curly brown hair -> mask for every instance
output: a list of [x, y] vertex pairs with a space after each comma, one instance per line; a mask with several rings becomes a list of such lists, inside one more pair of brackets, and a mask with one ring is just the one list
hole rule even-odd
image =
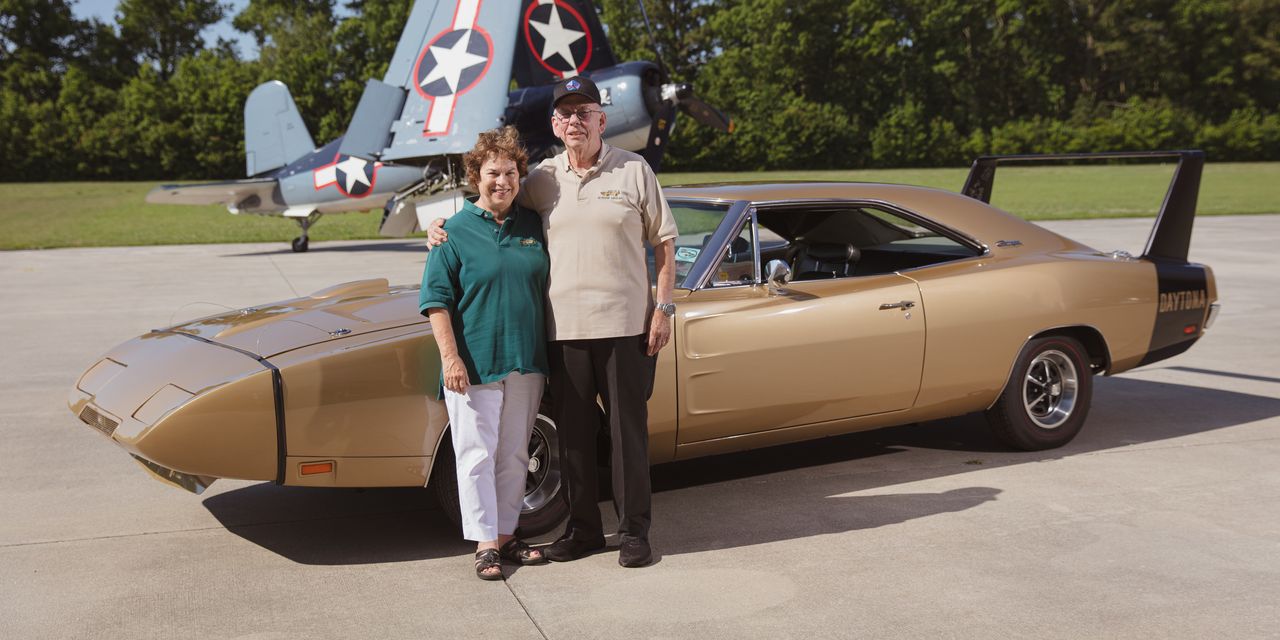
[[491, 158], [508, 158], [515, 161], [519, 176], [523, 179], [528, 173], [528, 156], [518, 138], [518, 130], [513, 126], [509, 125], [480, 133], [474, 147], [463, 156], [463, 164], [469, 183], [474, 187], [478, 185], [481, 166]]

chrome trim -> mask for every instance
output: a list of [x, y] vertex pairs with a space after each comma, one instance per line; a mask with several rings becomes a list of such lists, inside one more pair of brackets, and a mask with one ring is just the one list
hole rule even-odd
[[752, 206], [748, 209], [751, 222], [751, 234], [753, 245], [753, 268], [754, 284], [760, 284], [762, 281], [762, 270], [760, 250], [761, 241], [760, 238], [756, 207]]
[[683, 281], [678, 286], [683, 289], [698, 290], [705, 288], [716, 264], [734, 236], [738, 233], [747, 217], [749, 201], [734, 201], [690, 198], [670, 198], [667, 203], [675, 201], [718, 204], [726, 204], [732, 202], [720, 226], [716, 229]]
[[912, 309], [916, 303], [912, 301], [905, 300], [893, 303], [884, 303], [879, 306], [879, 310], [904, 309], [902, 310]]
[[1024, 410], [1028, 418], [1039, 427], [1048, 430], [1057, 429], [1072, 416], [1077, 400], [1080, 375], [1067, 355], [1057, 350], [1048, 350], [1038, 355], [1028, 366], [1025, 380], [1021, 381]]
[[1203, 330], [1207, 330], [1211, 328], [1217, 317], [1220, 311], [1220, 303], [1215, 302], [1210, 304], [1207, 316], [1203, 326]]
[[554, 421], [543, 413], [538, 413], [530, 434], [528, 471], [526, 477], [521, 513], [529, 513], [542, 508], [559, 494], [562, 484], [559, 437]]
[[768, 266], [769, 268], [766, 283], [771, 293], [777, 294], [783, 292], [782, 287], [790, 276], [791, 271], [789, 266], [784, 260], [774, 259], [769, 262]]

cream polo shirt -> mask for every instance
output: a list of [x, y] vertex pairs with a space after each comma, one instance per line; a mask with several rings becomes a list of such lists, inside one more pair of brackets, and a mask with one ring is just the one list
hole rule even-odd
[[640, 155], [605, 144], [595, 165], [579, 177], [570, 166], [566, 151], [548, 159], [530, 172], [520, 193], [520, 203], [542, 214], [546, 244], [550, 257], [547, 303], [547, 327], [549, 340], [570, 340], [619, 337], [644, 334], [650, 312], [651, 288], [645, 256], [645, 245], [654, 246], [678, 236], [675, 220], [652, 170]]

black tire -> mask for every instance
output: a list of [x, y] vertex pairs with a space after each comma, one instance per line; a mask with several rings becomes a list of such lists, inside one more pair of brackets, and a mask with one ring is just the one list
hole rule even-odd
[[1086, 352], [1079, 342], [1069, 337], [1049, 336], [1031, 340], [1025, 345], [1016, 362], [1004, 389], [993, 406], [986, 411], [986, 418], [995, 436], [1010, 447], [1029, 451], [1050, 449], [1065, 445], [1075, 437], [1085, 422], [1091, 404], [1092, 374]]
[[[530, 471], [526, 484], [525, 503], [519, 521], [520, 536], [535, 537], [555, 529], [568, 516], [568, 507], [561, 475], [558, 438], [554, 421], [548, 416], [549, 410], [545, 406], [539, 411], [530, 441]], [[429, 484], [446, 517], [460, 530], [461, 522], [455, 459], [451, 444], [446, 439], [434, 460]]]
[[293, 239], [291, 245], [292, 251], [297, 253], [306, 252], [309, 247], [309, 241], [305, 238], [300, 237]]

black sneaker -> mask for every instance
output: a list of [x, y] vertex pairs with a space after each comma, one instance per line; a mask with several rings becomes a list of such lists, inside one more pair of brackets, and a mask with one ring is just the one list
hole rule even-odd
[[605, 541], [603, 537], [593, 540], [580, 540], [569, 535], [565, 535], [546, 547], [542, 549], [544, 557], [554, 562], [566, 562], [579, 559], [605, 547]]
[[627, 537], [621, 540], [618, 562], [622, 567], [633, 568], [646, 566], [652, 562], [652, 551], [648, 539]]

